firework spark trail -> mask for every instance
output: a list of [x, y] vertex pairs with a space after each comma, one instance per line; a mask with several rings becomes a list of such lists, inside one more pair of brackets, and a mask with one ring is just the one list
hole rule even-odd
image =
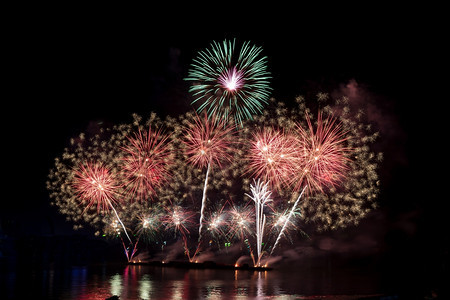
[[218, 120], [214, 114], [210, 118], [205, 114], [203, 119], [196, 115], [193, 121], [188, 122], [188, 126], [185, 130], [185, 135], [184, 144], [186, 148], [186, 153], [189, 162], [200, 167], [207, 167], [203, 189], [200, 214], [198, 243], [201, 243], [204, 216], [204, 212], [206, 204], [208, 183], [210, 171], [215, 166], [221, 166], [222, 161], [231, 161], [232, 157], [230, 154], [231, 144], [230, 133], [234, 130], [234, 126], [230, 126], [222, 120]]
[[110, 201], [108, 201], [110, 206], [114, 212], [119, 222], [124, 230], [124, 232], [126, 235], [131, 244], [133, 245], [133, 243], [130, 237], [129, 236], [125, 226], [122, 221], [118, 215], [116, 210], [113, 206]]
[[208, 180], [210, 169], [211, 163], [208, 163], [207, 171], [206, 172], [204, 185], [202, 198], [201, 207], [200, 217], [199, 226], [199, 233], [198, 242], [200, 242], [202, 237], [202, 231], [204, 215], [204, 211], [206, 202], [206, 193], [208, 184]]
[[286, 227], [292, 216], [304, 192], [307, 187], [308, 186], [305, 186], [298, 197], [290, 211], [290, 212], [284, 223], [282, 228], [275, 242], [271, 251], [270, 255], [272, 255], [273, 252], [278, 244], [280, 239], [284, 232]]
[[257, 259], [256, 266], [260, 266], [260, 262], [262, 255], [262, 247], [264, 231], [266, 217], [264, 213], [264, 205], [272, 201], [271, 197], [271, 193], [268, 189], [268, 182], [264, 184], [259, 178], [258, 181], [254, 182], [255, 184], [250, 186], [252, 195], [245, 194], [252, 199], [255, 203], [256, 227], [256, 232], [257, 254]]

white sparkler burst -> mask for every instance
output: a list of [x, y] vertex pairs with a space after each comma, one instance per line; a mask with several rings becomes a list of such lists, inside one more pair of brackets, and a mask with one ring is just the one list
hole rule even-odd
[[262, 255], [262, 250], [264, 230], [266, 219], [264, 212], [264, 206], [268, 203], [272, 201], [271, 197], [272, 193], [268, 188], [269, 182], [265, 183], [259, 179], [256, 182], [254, 179], [254, 185], [250, 184], [251, 195], [245, 194], [248, 196], [255, 202], [256, 228], [257, 257], [256, 266], [260, 266], [260, 262]]

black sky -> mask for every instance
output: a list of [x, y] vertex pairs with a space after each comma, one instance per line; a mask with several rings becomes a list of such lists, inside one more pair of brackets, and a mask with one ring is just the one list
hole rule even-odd
[[[163, 116], [183, 113], [191, 109], [187, 83], [182, 79], [186, 77], [190, 62], [199, 50], [206, 48], [213, 40], [220, 41], [226, 38], [235, 38], [239, 41], [251, 40], [255, 44], [263, 47], [272, 77], [273, 97], [288, 103], [300, 94], [312, 97], [318, 92], [347, 93], [354, 87], [362, 98], [357, 98], [374, 110], [374, 118], [379, 126], [385, 160], [381, 166], [382, 183], [381, 208], [388, 223], [414, 227], [410, 238], [421, 237], [416, 243], [430, 243], [441, 236], [442, 201], [436, 192], [423, 192], [426, 186], [429, 190], [430, 178], [423, 175], [422, 148], [416, 138], [424, 136], [417, 131], [429, 120], [423, 92], [428, 66], [433, 57], [434, 38], [430, 34], [431, 28], [407, 8], [389, 8], [371, 7], [340, 11], [305, 10], [287, 7], [261, 14], [259, 6], [256, 10], [216, 12], [173, 13], [173, 9], [150, 10], [138, 15], [100, 10], [78, 13], [65, 9], [57, 14], [47, 11], [16, 19], [8, 24], [8, 81], [11, 91], [7, 97], [12, 106], [3, 110], [7, 140], [4, 145], [9, 153], [7, 164], [11, 171], [11, 179], [6, 184], [6, 190], [13, 188], [15, 192], [3, 198], [1, 213], [5, 216], [29, 216], [36, 222], [49, 218], [58, 218], [55, 209], [50, 207], [45, 182], [54, 158], [62, 153], [70, 138], [85, 130], [94, 122], [114, 123], [130, 121], [133, 112], [146, 116], [152, 110]], [[35, 226], [29, 230], [39, 233]]]

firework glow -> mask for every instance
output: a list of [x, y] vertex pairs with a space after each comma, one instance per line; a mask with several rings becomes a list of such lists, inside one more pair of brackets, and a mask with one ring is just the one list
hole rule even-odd
[[334, 98], [319, 92], [315, 106], [317, 113], [312, 113], [303, 97], [299, 96], [289, 108], [282, 102], [269, 97], [270, 88], [266, 57], [262, 56], [262, 49], [245, 42], [239, 47], [234, 40], [221, 43], [213, 42], [210, 48], [199, 52], [192, 64], [187, 77], [197, 110], [162, 120], [153, 112], [146, 120], [134, 114], [132, 122], [99, 129], [89, 134], [82, 133], [71, 140], [49, 173], [47, 185], [52, 202], [77, 230], [87, 225], [95, 229], [95, 235], [122, 242], [128, 262], [140, 251], [177, 247], [178, 253], [192, 261], [215, 251], [225, 255], [251, 256], [255, 267], [264, 267], [263, 261], [282, 251], [286, 243], [294, 244], [304, 229], [320, 232], [355, 226], [372, 210], [377, 208], [379, 189], [378, 163], [382, 160], [382, 153], [374, 152], [371, 146], [379, 136], [364, 120], [364, 112], [351, 110], [346, 98]]

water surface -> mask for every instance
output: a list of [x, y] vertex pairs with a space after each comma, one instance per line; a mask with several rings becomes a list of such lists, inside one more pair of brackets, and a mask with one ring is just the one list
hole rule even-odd
[[316, 270], [301, 269], [297, 267], [278, 269], [261, 272], [245, 270], [187, 269], [139, 265], [110, 264], [64, 267], [28, 268], [24, 266], [3, 270], [2, 275], [2, 294], [6, 295], [6, 299], [25, 299], [37, 297], [44, 299], [104, 299], [116, 295], [123, 299], [334, 299], [338, 300], [367, 298], [376, 299], [381, 299], [382, 294], [378, 275], [349, 269], [336, 271], [328, 269]]

